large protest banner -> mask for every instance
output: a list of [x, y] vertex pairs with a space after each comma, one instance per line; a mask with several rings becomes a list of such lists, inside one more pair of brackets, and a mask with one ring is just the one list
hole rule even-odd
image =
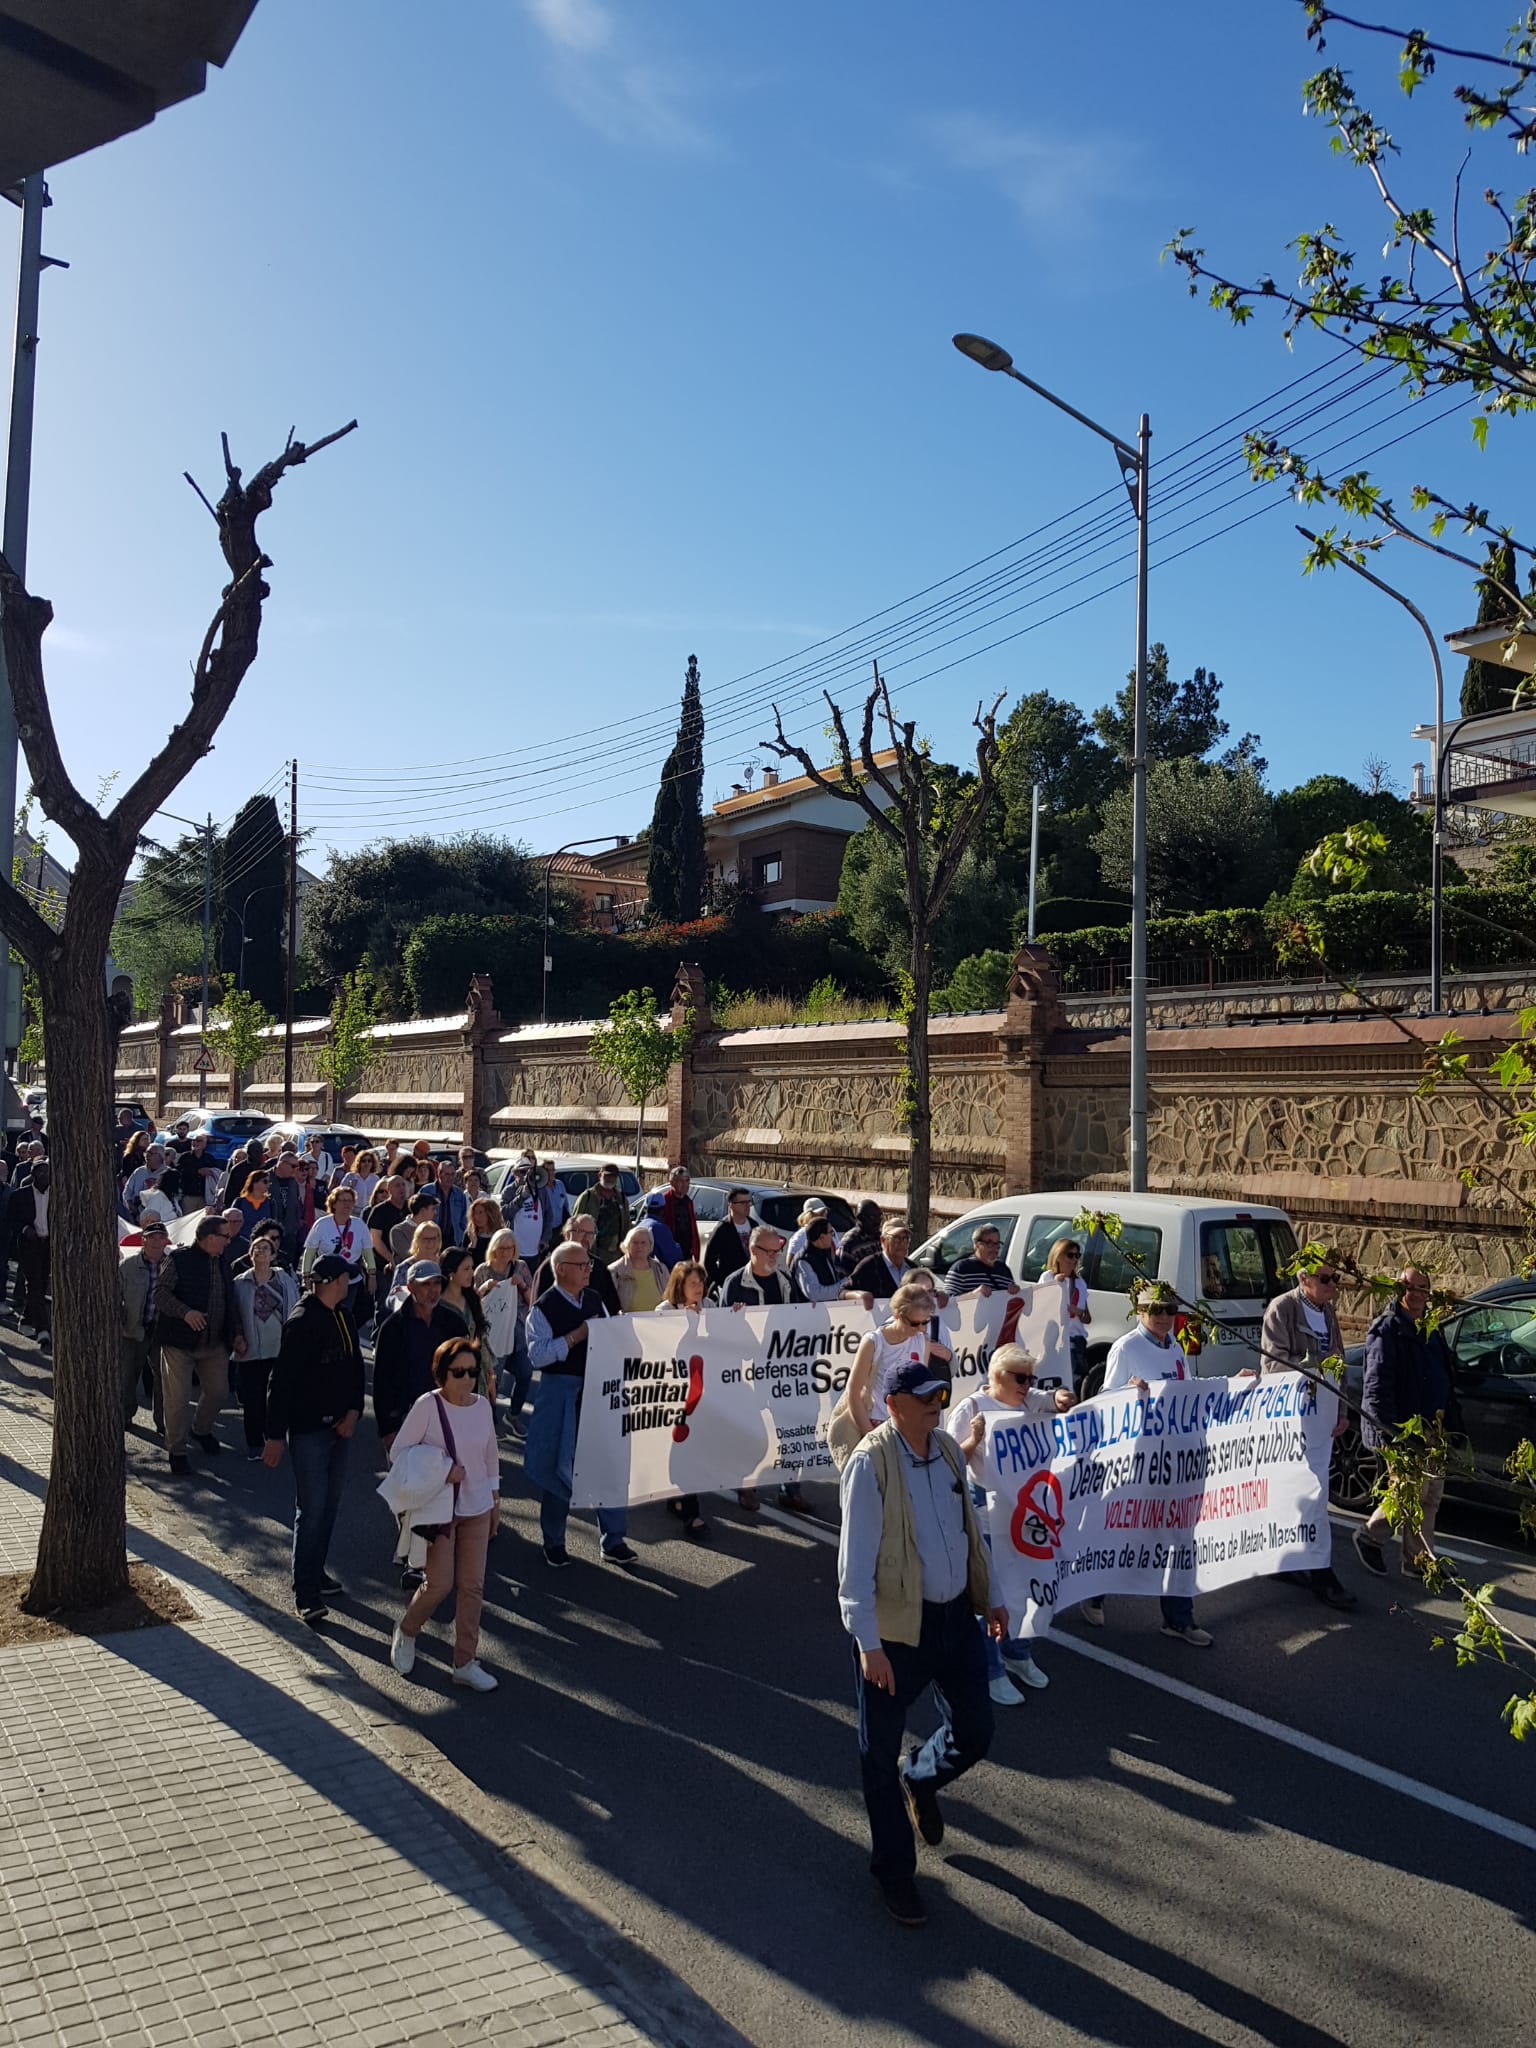
[[[677, 1495], [838, 1476], [826, 1446], [832, 1411], [852, 1372], [860, 1341], [886, 1310], [880, 1303], [873, 1314], [854, 1302], [734, 1311], [711, 1305], [698, 1312], [658, 1312], [605, 1319], [591, 1326], [575, 1458], [573, 1500], [577, 1507], [635, 1504]], [[1061, 1283], [1052, 1282], [1015, 1296], [970, 1294], [949, 1303], [941, 1315], [939, 1337], [952, 1352], [955, 1399], [984, 1385], [987, 1358], [1000, 1336], [1026, 1343], [1050, 1373], [1070, 1383], [1070, 1364], [1063, 1332]]]
[[1098, 1398], [1052, 1417], [989, 1417], [985, 1450], [988, 1520], [997, 1589], [1018, 1634], [1038, 1633], [1056, 1610], [1107, 1594], [1194, 1594], [1258, 1575], [1325, 1565], [1331, 1549], [1325, 1492], [1338, 1397], [1298, 1373], [1268, 1376], [1157, 1382], [1144, 1397], [1128, 1391]]

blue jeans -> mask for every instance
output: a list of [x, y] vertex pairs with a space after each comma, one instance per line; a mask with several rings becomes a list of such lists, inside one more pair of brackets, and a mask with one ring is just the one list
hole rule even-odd
[[512, 1354], [497, 1360], [497, 1387], [507, 1398], [507, 1412], [509, 1416], [517, 1416], [525, 1406], [532, 1381], [533, 1369], [521, 1327]]
[[346, 1478], [351, 1439], [339, 1437], [332, 1427], [291, 1435], [289, 1442], [295, 1477], [296, 1499], [292, 1549], [294, 1598], [299, 1608], [318, 1602], [330, 1542]]
[[[540, 1394], [533, 1413], [524, 1450], [524, 1475], [539, 1492], [542, 1540], [547, 1547], [563, 1547], [570, 1509], [576, 1429], [582, 1382], [576, 1375], [542, 1372]], [[627, 1531], [627, 1506], [615, 1508], [601, 1507], [596, 1512], [605, 1551], [622, 1542]]]

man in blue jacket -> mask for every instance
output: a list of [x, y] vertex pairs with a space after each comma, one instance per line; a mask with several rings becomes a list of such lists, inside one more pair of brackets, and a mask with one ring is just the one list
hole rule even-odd
[[[1390, 1444], [1403, 1424], [1420, 1417], [1427, 1423], [1442, 1421], [1448, 1434], [1460, 1432], [1461, 1420], [1447, 1349], [1438, 1332], [1427, 1337], [1422, 1324], [1430, 1302], [1430, 1281], [1422, 1271], [1409, 1267], [1396, 1282], [1396, 1303], [1372, 1323], [1367, 1333], [1361, 1408], [1361, 1435], [1368, 1448]], [[1407, 1574], [1433, 1553], [1434, 1524], [1443, 1492], [1443, 1474], [1432, 1469], [1425, 1475], [1420, 1494], [1421, 1522], [1418, 1532], [1403, 1531], [1401, 1566]], [[1352, 1540], [1362, 1563], [1375, 1575], [1386, 1576], [1385, 1544], [1392, 1532], [1384, 1509], [1379, 1504]]]

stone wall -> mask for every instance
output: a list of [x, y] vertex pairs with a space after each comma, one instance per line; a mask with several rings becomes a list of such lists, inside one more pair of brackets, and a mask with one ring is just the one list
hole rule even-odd
[[[1536, 1199], [1536, 1160], [1502, 1126], [1495, 1110], [1467, 1083], [1419, 1095], [1425, 1057], [1445, 1023], [1417, 1016], [1353, 1016], [1187, 1023], [1165, 1002], [1149, 1030], [1149, 1174], [1152, 1189], [1282, 1205], [1307, 1235], [1333, 1239], [1375, 1270], [1415, 1257], [1463, 1288], [1515, 1269], [1524, 1248], [1520, 1199]], [[904, 1061], [900, 1029], [889, 1022], [716, 1031], [698, 969], [682, 968], [672, 1013], [695, 1024], [689, 1054], [645, 1113], [641, 1148], [648, 1172], [681, 1158], [699, 1175], [812, 1184], [901, 1204], [908, 1147], [894, 1115]], [[1006, 1010], [932, 1022], [933, 1210], [939, 1222], [1001, 1192], [1125, 1186], [1130, 1048], [1124, 1028], [1085, 1022], [1084, 999], [1059, 1000], [1045, 955], [1026, 949], [1016, 961]], [[473, 1140], [485, 1148], [634, 1157], [637, 1117], [617, 1081], [590, 1061], [586, 1023], [503, 1030], [488, 983], [478, 976], [463, 1016], [381, 1028], [383, 1061], [339, 1106], [339, 1114], [371, 1133]], [[196, 1101], [197, 1032], [162, 1022], [126, 1031], [119, 1046], [118, 1093], [163, 1109]], [[1456, 1021], [1476, 1074], [1518, 1033], [1518, 1011], [1536, 990], [1516, 976], [1468, 978], [1455, 992], [1479, 1003]], [[329, 1026], [322, 1018], [295, 1028], [293, 1105], [297, 1116], [338, 1114], [315, 1065]], [[281, 1034], [244, 1081], [247, 1106], [282, 1113]], [[1381, 1002], [1412, 1004], [1414, 983], [1375, 984]], [[234, 1077], [211, 1074], [208, 1101], [233, 1101]]]

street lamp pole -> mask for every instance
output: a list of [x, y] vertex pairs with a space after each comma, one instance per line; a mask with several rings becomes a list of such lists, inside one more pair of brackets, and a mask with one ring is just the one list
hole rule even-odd
[[541, 1025], [547, 1023], [547, 1001], [549, 977], [552, 965], [550, 950], [550, 935], [551, 931], [550, 908], [551, 876], [554, 863], [563, 853], [587, 847], [607, 845], [611, 839], [623, 844], [623, 834], [606, 834], [598, 837], [564, 844], [546, 857], [544, 864], [543, 907], [543, 941], [541, 1007]]
[[[1409, 612], [1422, 630], [1430, 650], [1435, 679], [1435, 769], [1433, 803], [1430, 958], [1430, 1015], [1442, 1015], [1443, 949], [1443, 836], [1445, 757], [1443, 665], [1437, 638], [1420, 609], [1404, 594], [1345, 553], [1337, 552], [1334, 558]], [[1319, 536], [1298, 525], [1297, 532], [1315, 546]]]
[[246, 920], [249, 903], [255, 895], [276, 888], [281, 889], [285, 887], [284, 883], [263, 884], [248, 892], [239, 914], [239, 920], [241, 936], [239, 952], [237, 956], [236, 990], [243, 990], [243, 967], [244, 953], [248, 940], [246, 933]]
[[1146, 1193], [1148, 1178], [1147, 966], [1147, 918], [1148, 906], [1146, 693], [1148, 645], [1149, 496], [1151, 428], [1148, 414], [1141, 414], [1135, 448], [1017, 368], [1007, 350], [982, 337], [961, 332], [953, 337], [954, 347], [988, 371], [1006, 374], [1112, 445], [1137, 521], [1136, 662], [1133, 689], [1132, 792], [1132, 893], [1130, 989], [1129, 1192]]

